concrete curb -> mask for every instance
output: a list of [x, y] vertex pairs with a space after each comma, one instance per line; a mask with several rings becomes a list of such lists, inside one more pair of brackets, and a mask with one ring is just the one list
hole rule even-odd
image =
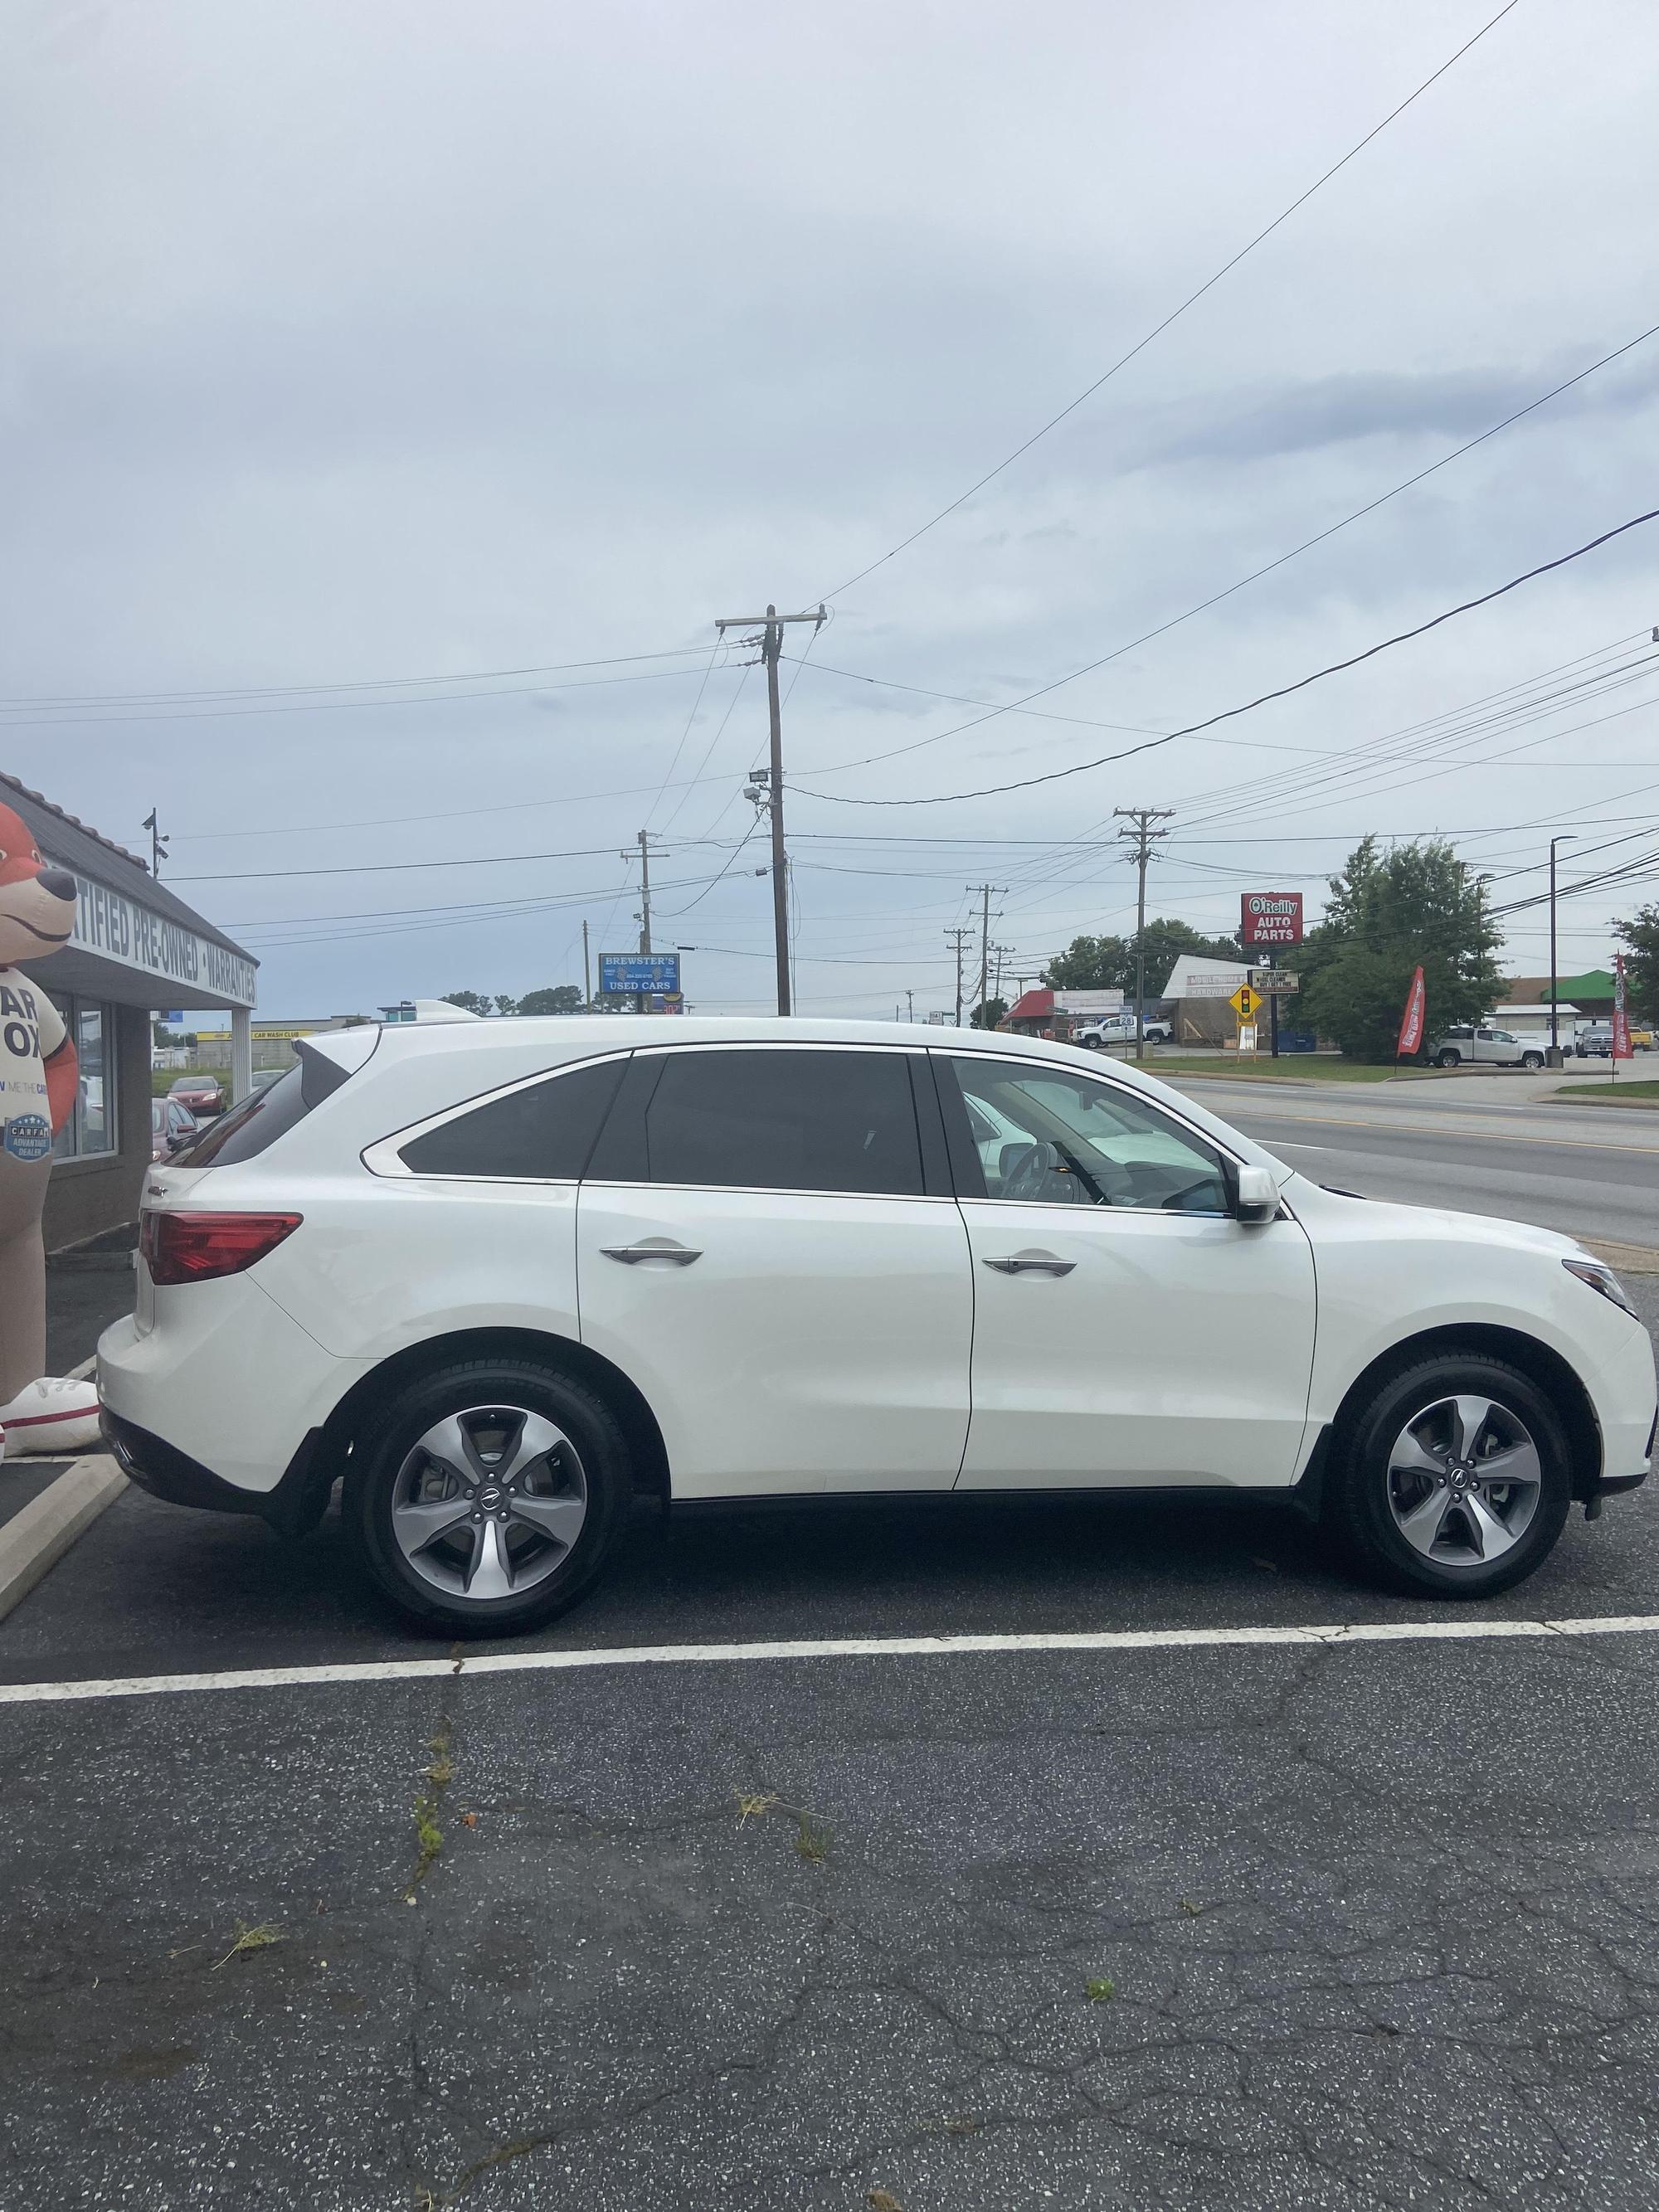
[[1580, 1238], [1583, 1247], [1620, 1273], [1659, 1275], [1659, 1249], [1641, 1247], [1600, 1239]]
[[0, 1528], [0, 1619], [10, 1612], [84, 1531], [127, 1488], [127, 1480], [106, 1455], [80, 1458], [40, 1494]]

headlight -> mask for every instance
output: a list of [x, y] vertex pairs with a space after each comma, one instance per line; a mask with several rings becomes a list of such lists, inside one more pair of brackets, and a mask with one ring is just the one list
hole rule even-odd
[[1568, 1271], [1635, 1318], [1635, 1310], [1617, 1277], [1608, 1267], [1598, 1261], [1568, 1258], [1562, 1262]]

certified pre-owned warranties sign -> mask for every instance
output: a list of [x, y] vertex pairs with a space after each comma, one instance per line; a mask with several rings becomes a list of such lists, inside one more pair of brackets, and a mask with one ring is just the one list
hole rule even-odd
[[252, 1006], [256, 996], [256, 967], [246, 957], [71, 869], [77, 885], [77, 909], [70, 945], [170, 982], [191, 985], [212, 993], [216, 1004]]

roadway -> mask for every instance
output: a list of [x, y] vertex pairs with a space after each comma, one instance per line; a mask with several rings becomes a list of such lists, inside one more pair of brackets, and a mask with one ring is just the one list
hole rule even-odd
[[1309, 1177], [1373, 1197], [1519, 1219], [1591, 1240], [1659, 1249], [1659, 1112], [1556, 1104], [1490, 1079], [1346, 1088], [1327, 1083], [1279, 1088], [1264, 1097], [1265, 1083], [1186, 1079], [1191, 1097], [1260, 1141]]

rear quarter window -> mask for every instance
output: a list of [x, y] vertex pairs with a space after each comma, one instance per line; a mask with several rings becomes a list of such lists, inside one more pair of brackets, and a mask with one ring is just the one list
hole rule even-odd
[[251, 1092], [218, 1119], [208, 1124], [200, 1136], [172, 1157], [171, 1165], [195, 1169], [239, 1163], [262, 1153], [349, 1079], [349, 1072], [322, 1054], [300, 1046], [301, 1061], [265, 1089]]
[[619, 1085], [627, 1060], [619, 1057], [553, 1073], [454, 1116], [399, 1147], [398, 1157], [412, 1175], [523, 1181], [574, 1181], [580, 1179]]

